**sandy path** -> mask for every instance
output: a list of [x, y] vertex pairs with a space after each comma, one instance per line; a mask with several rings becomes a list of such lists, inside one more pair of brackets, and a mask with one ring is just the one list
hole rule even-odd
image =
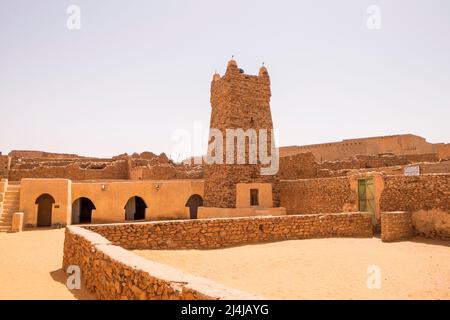
[[20, 233], [0, 233], [0, 299], [88, 299], [92, 297], [84, 290], [74, 290], [70, 291], [65, 287], [66, 279], [66, 275], [61, 269], [63, 251], [64, 229], [54, 229], [48, 230], [28, 231]]
[[[450, 299], [450, 250], [449, 243], [434, 241], [383, 243], [377, 238], [371, 239], [323, 239], [288, 241], [215, 250], [191, 250], [169, 251], [136, 250], [135, 252], [143, 256], [228, 285], [269, 298], [278, 299], [416, 299]], [[381, 289], [367, 289], [367, 269], [369, 265], [378, 265], [381, 269]]]

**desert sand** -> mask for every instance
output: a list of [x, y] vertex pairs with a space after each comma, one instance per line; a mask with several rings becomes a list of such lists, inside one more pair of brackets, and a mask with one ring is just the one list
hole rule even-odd
[[69, 291], [66, 286], [66, 274], [61, 268], [63, 253], [64, 229], [51, 229], [45, 230], [27, 231], [19, 233], [0, 233], [0, 299], [91, 299], [91, 296], [85, 289]]
[[[446, 242], [417, 239], [410, 241], [391, 243], [383, 243], [377, 238], [370, 239], [328, 239], [298, 240], [214, 250], [135, 250], [137, 254], [254, 294], [271, 299], [429, 299], [450, 299], [450, 244]], [[0, 233], [0, 299], [93, 299], [92, 295], [85, 290], [68, 290], [65, 285], [67, 277], [61, 267], [64, 236], [64, 229], [28, 231], [20, 233]], [[367, 267], [374, 264], [381, 268], [381, 288], [369, 290], [367, 286]]]
[[[272, 299], [450, 299], [450, 247], [448, 242], [414, 239], [410, 241], [391, 243], [382, 243], [379, 238], [365, 239], [341, 239], [330, 239], [298, 240], [245, 246], [215, 250], [181, 250], [175, 251], [135, 250], [139, 255], [239, 289]], [[379, 266], [381, 273], [381, 289], [368, 289], [367, 282], [370, 275], [366, 272], [371, 265]]]

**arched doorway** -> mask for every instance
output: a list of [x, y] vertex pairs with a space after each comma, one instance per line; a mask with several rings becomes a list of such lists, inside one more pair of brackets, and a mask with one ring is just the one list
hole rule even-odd
[[37, 226], [40, 227], [51, 227], [52, 223], [52, 211], [53, 205], [55, 202], [54, 198], [51, 195], [47, 194], [42, 194], [37, 198], [35, 202], [38, 206], [37, 219]]
[[200, 195], [196, 194], [193, 195], [192, 194], [184, 206], [189, 207], [190, 213], [190, 219], [197, 219], [197, 215], [198, 209], [199, 206], [203, 206], [203, 199]]
[[125, 210], [125, 220], [141, 220], [145, 219], [145, 213], [147, 206], [145, 202], [142, 198], [138, 196], [134, 196], [129, 199], [126, 204], [124, 208]]
[[91, 223], [92, 219], [92, 210], [96, 210], [95, 206], [92, 201], [88, 198], [84, 197], [80, 197], [73, 202], [72, 207], [72, 224], [87, 223]]

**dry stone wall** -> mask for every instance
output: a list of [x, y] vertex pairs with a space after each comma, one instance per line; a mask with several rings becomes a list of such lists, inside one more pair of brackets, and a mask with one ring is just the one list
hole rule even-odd
[[288, 214], [306, 214], [329, 213], [334, 213], [348, 211], [347, 208], [356, 208], [357, 199], [355, 192], [351, 190], [348, 177], [336, 177], [334, 178], [306, 179], [294, 180], [282, 180], [280, 196], [281, 200], [281, 206], [286, 208]]
[[337, 214], [307, 215], [246, 217], [242, 218], [224, 218], [176, 221], [163, 221], [127, 224], [91, 225], [84, 228], [100, 234], [116, 245], [129, 249], [212, 249], [236, 246], [247, 244], [299, 239], [335, 237], [371, 237], [373, 233], [370, 215], [363, 213], [341, 213]]
[[[0, 167], [0, 175], [8, 175], [10, 181], [18, 181], [25, 178], [62, 178], [74, 180], [122, 180], [126, 179], [137, 180], [160, 180], [194, 178], [202, 178], [203, 174], [202, 169], [197, 166], [178, 165], [172, 162], [164, 153], [157, 155], [150, 152], [136, 153], [130, 156], [126, 154], [121, 155], [111, 158], [90, 158], [67, 154], [58, 154], [35, 151], [13, 151], [10, 153], [11, 159], [11, 166], [6, 172], [2, 173], [2, 167]], [[0, 157], [0, 165], [3, 165], [3, 157]]]
[[429, 210], [438, 208], [450, 213], [450, 174], [428, 174], [417, 176], [403, 176], [399, 175], [391, 176], [385, 176], [384, 181], [384, 189], [381, 195], [380, 204], [381, 211], [410, 211]]
[[399, 212], [381, 212], [380, 216], [381, 218], [381, 237], [382, 241], [386, 242], [402, 240], [406, 240], [413, 236], [413, 231], [412, 216], [411, 212], [397, 211]]
[[385, 187], [381, 195], [380, 206], [382, 211], [408, 211], [412, 216], [413, 229], [415, 234], [429, 238], [438, 238], [446, 240], [450, 239], [450, 174], [426, 174], [418, 176], [386, 176], [384, 180]]
[[280, 180], [287, 180], [306, 179], [345, 176], [351, 173], [369, 171], [379, 171], [388, 174], [399, 174], [403, 175], [403, 168], [414, 163], [420, 166], [421, 173], [450, 173], [450, 166], [442, 161], [440, 163], [436, 153], [411, 155], [395, 155], [391, 154], [377, 155], [357, 155], [347, 159], [332, 161], [325, 161], [317, 162], [314, 156], [311, 152], [304, 152], [280, 157]]

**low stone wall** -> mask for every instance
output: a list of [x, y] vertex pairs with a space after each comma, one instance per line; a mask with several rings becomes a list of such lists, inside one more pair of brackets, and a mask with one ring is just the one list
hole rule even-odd
[[336, 237], [372, 237], [373, 233], [370, 214], [365, 213], [341, 213], [335, 214], [298, 215], [284, 216], [268, 216], [237, 218], [223, 218], [196, 220], [166, 221], [160, 221], [140, 223], [99, 225], [90, 225], [85, 228], [100, 234], [116, 245], [129, 249], [211, 249], [258, 243], [300, 239]]
[[140, 257], [133, 253], [115, 245], [100, 235], [80, 227], [66, 227], [64, 246], [63, 269], [67, 270], [70, 265], [79, 266], [81, 273], [81, 279], [86, 288], [98, 298], [111, 300], [120, 299], [174, 299], [178, 300], [191, 299], [235, 299], [239, 300], [260, 299], [257, 296], [227, 287], [204, 278], [198, 277], [192, 275], [168, 266]]
[[409, 238], [413, 235], [413, 231], [412, 216], [410, 212], [400, 211], [395, 212], [381, 212], [381, 240], [385, 242], [396, 241], [401, 240], [405, 240]]

